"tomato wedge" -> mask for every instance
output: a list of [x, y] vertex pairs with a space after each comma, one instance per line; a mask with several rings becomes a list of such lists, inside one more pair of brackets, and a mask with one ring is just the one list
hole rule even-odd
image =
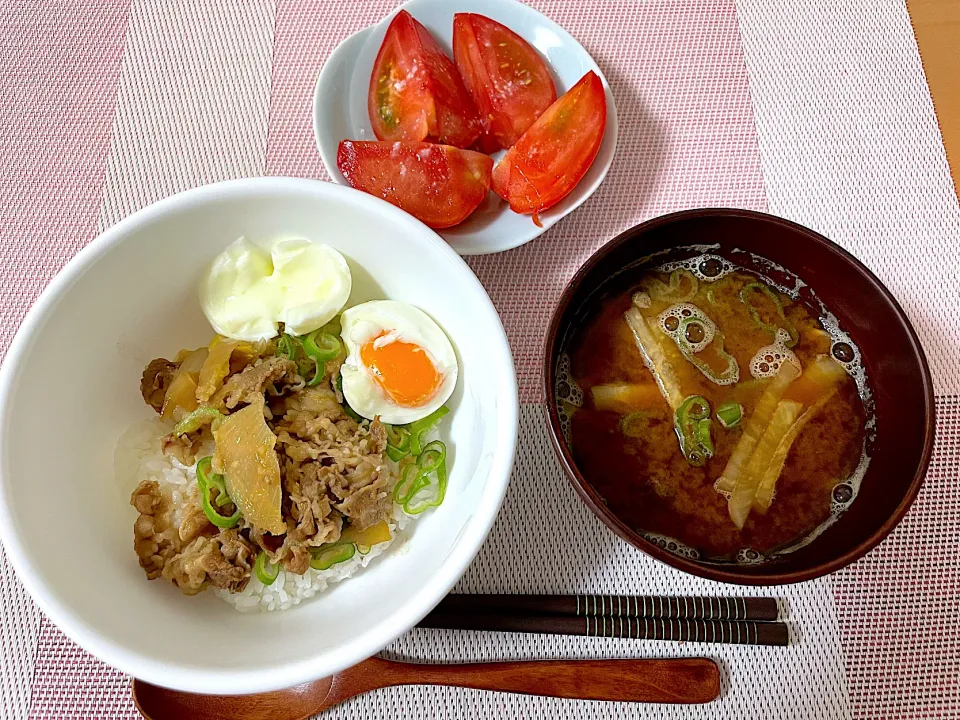
[[604, 135], [606, 122], [606, 99], [603, 84], [597, 74], [591, 71], [547, 109], [507, 152], [493, 170], [493, 190], [509, 203], [512, 210], [519, 213], [533, 213], [535, 223], [539, 213], [554, 205], [570, 193], [587, 172], [598, 152]]
[[485, 16], [471, 13], [457, 13], [454, 17], [453, 44], [454, 59], [466, 87], [479, 111], [484, 130], [480, 145], [481, 150], [488, 151], [512, 147], [520, 137], [557, 98], [556, 89], [548, 67], [535, 49], [521, 37], [505, 26]]
[[460, 223], [478, 207], [490, 189], [493, 160], [486, 155], [445, 145], [411, 142], [345, 141], [340, 142], [337, 158], [337, 167], [352, 187], [382, 198], [411, 214], [433, 228], [449, 227]]
[[375, 135], [381, 140], [406, 141], [432, 140], [458, 147], [467, 147], [475, 141], [481, 132], [479, 116], [456, 68], [424, 26], [417, 21], [405, 10], [401, 10], [390, 24], [375, 62], [368, 93], [368, 112]]

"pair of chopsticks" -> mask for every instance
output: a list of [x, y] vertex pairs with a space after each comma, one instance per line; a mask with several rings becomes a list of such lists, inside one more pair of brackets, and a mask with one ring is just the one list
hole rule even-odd
[[519, 595], [459, 594], [448, 596], [419, 623], [419, 627], [572, 635], [598, 637], [777, 646], [789, 645], [789, 628], [779, 620], [779, 608], [775, 598], [623, 596], [597, 595]]

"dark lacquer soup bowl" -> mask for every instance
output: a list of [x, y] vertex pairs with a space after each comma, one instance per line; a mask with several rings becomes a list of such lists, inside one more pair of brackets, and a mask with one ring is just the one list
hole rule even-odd
[[[704, 209], [681, 212], [657, 218], [626, 231], [601, 248], [579, 270], [564, 291], [548, 330], [544, 372], [547, 415], [553, 445], [575, 489], [592, 511], [616, 534], [658, 560], [695, 575], [731, 583], [769, 585], [802, 581], [828, 574], [858, 559], [880, 543], [903, 518], [918, 493], [930, 459], [935, 430], [934, 398], [928, 366], [916, 333], [893, 296], [865, 266], [833, 242], [806, 228], [774, 216], [742, 210]], [[704, 553], [658, 528], [652, 532], [640, 519], [645, 495], [632, 490], [645, 480], [647, 454], [639, 454], [637, 472], [605, 471], [583, 459], [575, 416], [587, 402], [571, 368], [576, 365], [586, 328], [615, 297], [631, 298], [638, 279], [654, 269], [685, 267], [696, 271], [695, 262], [709, 274], [733, 266], [756, 275], [783, 291], [784, 308], [801, 303], [825, 340], [823, 359], [843, 361], [848, 376], [858, 378], [852, 396], [862, 400], [863, 418], [857, 454], [856, 479], [836, 476], [836, 485], [828, 485], [823, 501], [829, 518], [806, 537], [760, 553], [747, 547], [724, 557]], [[635, 359], [626, 355], [617, 362], [654, 364], [634, 329], [638, 348]], [[665, 432], [681, 427], [676, 404], [668, 403], [664, 410], [672, 420]], [[658, 446], [679, 445], [680, 429], [676, 435], [658, 435]], [[672, 279], [659, 285], [663, 292], [675, 290]], [[748, 433], [746, 423], [729, 432]], [[663, 399], [667, 402], [669, 393], [658, 383]], [[790, 455], [779, 467], [790, 467]], [[711, 278], [701, 275], [700, 287]], [[775, 511], [776, 501], [764, 513]], [[709, 267], [702, 258], [713, 258]]]

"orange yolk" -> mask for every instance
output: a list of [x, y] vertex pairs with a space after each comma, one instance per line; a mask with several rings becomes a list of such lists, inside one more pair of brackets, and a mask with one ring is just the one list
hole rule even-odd
[[433, 397], [441, 385], [442, 378], [430, 357], [420, 346], [407, 342], [395, 341], [376, 347], [376, 338], [369, 341], [361, 347], [360, 354], [363, 364], [370, 369], [380, 385], [393, 402], [401, 406], [416, 407], [423, 405]]

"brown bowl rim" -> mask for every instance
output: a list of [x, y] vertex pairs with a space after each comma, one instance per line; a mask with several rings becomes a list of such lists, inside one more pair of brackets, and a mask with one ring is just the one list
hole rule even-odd
[[[771, 214], [750, 210], [726, 208], [700, 208], [671, 213], [653, 218], [625, 230], [601, 247], [584, 262], [565, 287], [551, 318], [546, 335], [543, 372], [545, 410], [551, 443], [565, 473], [579, 496], [595, 515], [619, 537], [654, 558], [674, 568], [706, 579], [735, 584], [761, 586], [789, 584], [810, 580], [835, 572], [861, 558], [880, 544], [903, 519], [918, 495], [931, 460], [936, 430], [935, 398], [929, 365], [916, 331], [897, 300], [871, 270], [841, 246], [807, 227]], [[756, 575], [741, 574], [718, 566], [698, 563], [674, 554], [647, 540], [620, 521], [576, 467], [562, 438], [559, 415], [553, 392], [556, 378], [553, 356], [560, 338], [560, 320], [566, 313], [573, 295], [596, 265], [622, 244], [661, 226], [698, 217], [737, 217], [773, 223], [803, 235], [811, 242], [819, 244], [848, 263], [871, 283], [879, 296], [892, 307], [906, 331], [922, 376], [925, 410], [924, 444], [920, 460], [908, 490], [890, 518], [872, 534], [853, 549], [834, 559], [804, 570]]]

